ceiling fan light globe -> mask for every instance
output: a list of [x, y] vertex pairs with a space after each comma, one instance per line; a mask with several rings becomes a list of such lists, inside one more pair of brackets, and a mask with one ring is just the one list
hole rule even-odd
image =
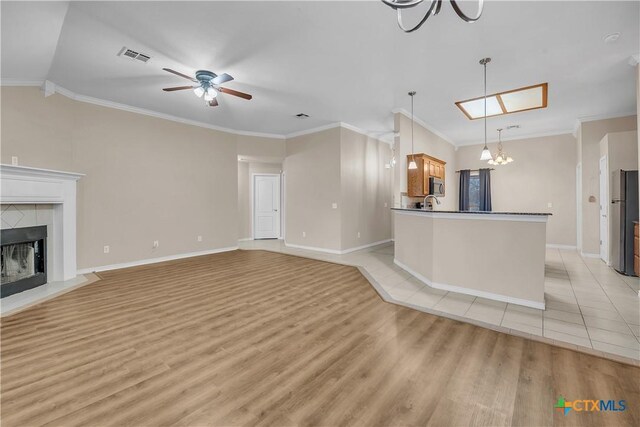
[[216, 97], [217, 96], [217, 92], [214, 87], [210, 86], [211, 87], [207, 88], [206, 93], [212, 99]]
[[204, 88], [200, 87], [198, 87], [194, 89], [195, 96], [202, 97], [205, 92]]
[[209, 91], [206, 91], [204, 95], [204, 100], [208, 102], [212, 101], [215, 97], [216, 96], [212, 96]]

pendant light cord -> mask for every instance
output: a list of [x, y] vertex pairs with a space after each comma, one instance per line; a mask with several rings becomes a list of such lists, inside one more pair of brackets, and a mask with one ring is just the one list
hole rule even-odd
[[414, 160], [414, 95], [412, 92], [411, 96], [411, 100], [412, 122], [411, 131], [412, 129], [412, 160]]
[[407, 94], [409, 94], [411, 98], [411, 135], [412, 143], [411, 156], [412, 162], [415, 162], [414, 143], [414, 96], [416, 93], [415, 91], [411, 91]]
[[487, 65], [486, 60], [483, 65], [484, 65], [484, 144], [485, 148], [487, 148], [487, 92], [486, 85], [487, 87], [486, 69]]

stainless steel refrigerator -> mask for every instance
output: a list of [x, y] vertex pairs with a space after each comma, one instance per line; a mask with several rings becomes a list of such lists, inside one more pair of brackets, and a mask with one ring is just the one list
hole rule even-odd
[[619, 170], [612, 173], [612, 202], [611, 216], [612, 238], [611, 242], [612, 252], [612, 266], [619, 272], [626, 275], [634, 275], [634, 226], [633, 221], [638, 221], [639, 211], [638, 171], [629, 171]]

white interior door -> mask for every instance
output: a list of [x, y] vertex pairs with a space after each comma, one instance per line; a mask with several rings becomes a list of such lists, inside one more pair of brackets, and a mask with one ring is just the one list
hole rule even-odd
[[609, 224], [608, 219], [609, 214], [608, 210], [609, 204], [609, 185], [608, 166], [607, 155], [600, 158], [599, 176], [600, 200], [600, 222], [600, 257], [605, 263], [609, 264]]
[[272, 239], [280, 237], [280, 175], [254, 175], [254, 181], [253, 185], [254, 193], [253, 203], [254, 221], [254, 239]]

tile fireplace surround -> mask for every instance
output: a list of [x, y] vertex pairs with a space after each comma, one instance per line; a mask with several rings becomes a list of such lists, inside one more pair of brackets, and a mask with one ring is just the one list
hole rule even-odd
[[76, 257], [76, 184], [83, 174], [9, 165], [0, 165], [0, 204], [7, 205], [51, 205], [53, 211], [48, 240], [48, 245], [52, 248], [51, 255], [52, 259], [49, 265], [48, 277], [50, 281], [67, 281], [75, 278], [77, 274]]

